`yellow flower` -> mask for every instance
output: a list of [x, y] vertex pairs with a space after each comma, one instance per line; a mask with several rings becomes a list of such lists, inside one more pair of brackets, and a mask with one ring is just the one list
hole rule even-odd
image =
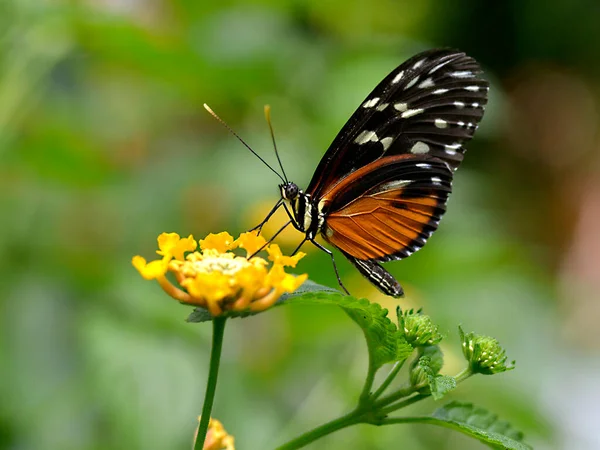
[[236, 241], [238, 247], [247, 250], [247, 256], [249, 256], [261, 249], [266, 245], [266, 241], [263, 236], [256, 234], [252, 232], [245, 232], [247, 233], [242, 233]]
[[209, 422], [207, 434], [203, 446], [203, 450], [235, 450], [234, 443], [234, 437], [228, 434], [224, 428], [221, 422], [216, 419], [211, 418]]
[[217, 234], [209, 234], [204, 240], [200, 240], [200, 246], [202, 250], [213, 249], [219, 252], [223, 253], [234, 248], [235, 242], [233, 236], [226, 232], [222, 232]]
[[280, 264], [284, 266], [296, 267], [299, 260], [303, 258], [306, 254], [302, 252], [298, 252], [295, 256], [284, 256], [281, 251], [280, 247], [276, 244], [271, 244], [267, 250], [269, 256], [269, 260], [273, 261], [276, 264]]
[[188, 238], [180, 238], [177, 233], [163, 233], [157, 238], [159, 249], [157, 254], [167, 257], [172, 256], [178, 260], [183, 260], [184, 252], [187, 252], [195, 250], [197, 245], [191, 234]]
[[[182, 303], [206, 308], [214, 317], [229, 311], [261, 311], [272, 306], [283, 293], [293, 292], [307, 279], [307, 275], [294, 276], [285, 272], [284, 266], [295, 266], [305, 254], [301, 253], [293, 257], [284, 256], [276, 244], [266, 245], [265, 239], [252, 233], [244, 233], [236, 240], [228, 233], [224, 232], [217, 234], [210, 234], [200, 242], [201, 251], [196, 251], [197, 245], [192, 236], [181, 238], [175, 233], [163, 233], [158, 237], [159, 253], [163, 259], [147, 262], [142, 256], [136, 256], [131, 260], [134, 266], [146, 280], [156, 279], [165, 292]], [[260, 257], [244, 257], [236, 255], [232, 250], [236, 248], [243, 248], [250, 255], [265, 246], [272, 264]], [[167, 278], [169, 271], [177, 282], [176, 285]]]

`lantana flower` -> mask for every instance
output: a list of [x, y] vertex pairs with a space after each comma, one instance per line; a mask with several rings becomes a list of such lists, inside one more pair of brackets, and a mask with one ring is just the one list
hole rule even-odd
[[[209, 422], [207, 434], [203, 446], [203, 450], [235, 450], [234, 441], [234, 437], [228, 434], [220, 421], [211, 417]], [[198, 439], [196, 435], [194, 439]], [[199, 416], [198, 420], [200, 420]]]
[[[218, 316], [227, 311], [261, 311], [273, 305], [282, 294], [295, 291], [307, 278], [306, 274], [295, 276], [285, 272], [284, 266], [294, 267], [305, 254], [300, 252], [294, 256], [284, 256], [277, 244], [268, 245], [264, 238], [253, 233], [243, 233], [236, 239], [226, 232], [216, 234], [210, 234], [197, 243], [191, 235], [185, 239], [174, 233], [163, 233], [158, 238], [158, 255], [163, 258], [149, 262], [141, 256], [134, 256], [131, 262], [144, 278], [149, 280], [156, 279], [165, 292], [182, 303], [206, 308], [213, 316]], [[254, 254], [265, 249], [272, 263]], [[246, 256], [239, 256], [233, 251], [240, 248], [246, 250]], [[173, 283], [166, 277], [170, 272], [177, 282]]]

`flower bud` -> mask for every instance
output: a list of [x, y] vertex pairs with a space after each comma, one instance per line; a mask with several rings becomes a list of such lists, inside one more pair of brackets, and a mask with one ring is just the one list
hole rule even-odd
[[438, 331], [438, 327], [432, 321], [430, 317], [421, 313], [421, 309], [415, 312], [412, 309], [404, 312], [398, 307], [397, 310], [399, 330], [403, 332], [408, 343], [415, 347], [435, 345], [441, 341], [443, 337]]
[[515, 360], [508, 365], [506, 363], [507, 357], [504, 350], [496, 339], [487, 336], [479, 335], [471, 332], [465, 334], [459, 325], [459, 331], [462, 344], [463, 353], [469, 364], [469, 368], [472, 374], [478, 373], [488, 375], [499, 373], [514, 369]]

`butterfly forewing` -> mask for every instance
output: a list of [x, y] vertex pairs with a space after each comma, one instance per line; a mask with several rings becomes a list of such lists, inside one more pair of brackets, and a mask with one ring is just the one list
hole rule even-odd
[[462, 160], [464, 151], [462, 144], [471, 138], [482, 117], [487, 100], [488, 83], [479, 76], [481, 69], [477, 62], [463, 53], [451, 50], [432, 50], [415, 56], [404, 63], [386, 77], [362, 103], [334, 140], [321, 161], [306, 192], [314, 197], [319, 197], [349, 174], [377, 160], [398, 155], [413, 155], [441, 158], [451, 169], [456, 169]]

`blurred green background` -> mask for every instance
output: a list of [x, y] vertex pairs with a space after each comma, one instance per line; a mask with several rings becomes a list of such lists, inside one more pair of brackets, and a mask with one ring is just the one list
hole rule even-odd
[[[158, 234], [166, 230], [197, 237], [224, 230], [236, 234], [254, 225], [278, 198], [277, 179], [201, 108], [205, 101], [268, 160], [275, 161], [262, 109], [271, 103], [278, 144], [289, 176], [304, 188], [328, 144], [364, 97], [392, 69], [416, 52], [434, 47], [457, 47], [480, 60], [493, 87], [485, 118], [458, 173], [446, 218], [425, 249], [407, 260], [387, 265], [405, 287], [407, 298], [395, 302], [375, 292], [342, 257], [337, 260], [348, 288], [390, 308], [424, 307], [445, 333], [446, 373], [455, 374], [463, 365], [455, 326], [498, 337], [518, 366], [514, 372], [469, 380], [450, 396], [488, 408], [526, 432], [527, 441], [539, 449], [600, 449], [600, 294], [600, 143], [598, 134], [600, 90], [600, 3], [596, 1], [509, 1], [500, 2], [267, 0], [252, 2], [229, 0], [0, 0], [0, 265], [2, 269], [0, 303], [0, 449], [189, 449], [200, 408], [207, 369], [210, 326], [184, 323], [189, 309], [168, 298], [155, 283], [142, 280], [129, 261], [135, 253], [152, 258]], [[337, 308], [288, 307], [229, 323], [214, 414], [236, 438], [238, 449], [268, 449], [350, 409], [361, 387], [367, 354], [359, 329]], [[313, 445], [313, 449], [481, 449], [485, 447], [450, 431], [422, 425], [381, 428], [363, 426], [341, 431]], [[328, 256], [307, 246], [308, 255], [297, 268], [319, 282], [336, 286]], [[302, 236], [291, 229], [278, 243], [291, 250]], [[412, 410], [427, 413], [439, 406], [429, 399]]]

